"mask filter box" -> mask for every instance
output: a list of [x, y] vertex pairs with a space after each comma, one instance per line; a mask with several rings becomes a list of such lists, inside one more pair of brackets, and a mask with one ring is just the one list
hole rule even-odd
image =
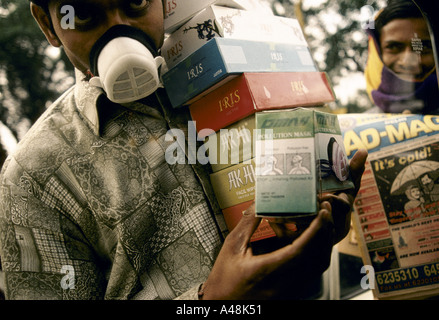
[[318, 195], [325, 193], [350, 189], [354, 187], [350, 174], [339, 123], [336, 115], [305, 108], [299, 108], [291, 110], [261, 112], [256, 114], [256, 128], [260, 130], [255, 138], [256, 168], [255, 196], [256, 204], [256, 214], [263, 217], [284, 218], [314, 217], [318, 210]]

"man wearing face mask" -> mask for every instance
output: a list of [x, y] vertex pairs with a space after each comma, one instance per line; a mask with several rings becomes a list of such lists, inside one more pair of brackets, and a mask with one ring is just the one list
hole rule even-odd
[[[238, 226], [228, 234], [208, 179], [209, 167], [198, 164], [168, 164], [165, 159], [165, 151], [172, 142], [165, 138], [168, 130], [176, 128], [187, 129], [190, 118], [186, 109], [171, 109], [158, 79], [161, 62], [158, 51], [164, 39], [163, 20], [164, 6], [160, 0], [45, 0], [32, 0], [31, 11], [48, 40], [55, 47], [62, 46], [76, 70], [77, 84], [65, 93], [46, 111], [21, 142], [17, 150], [5, 163], [1, 178], [0, 199], [0, 254], [5, 278], [7, 299], [249, 299], [298, 298], [312, 278], [319, 277], [329, 263], [331, 247], [349, 231], [350, 214], [355, 192], [330, 195], [322, 199], [319, 214], [307, 228], [292, 232], [281, 224], [272, 224], [282, 245], [268, 253], [256, 255], [251, 252], [250, 238], [260, 222], [254, 215], [254, 207], [246, 211]], [[366, 154], [361, 150], [351, 162], [351, 169], [358, 189]], [[62, 28], [62, 8], [67, 4], [75, 9], [75, 29]]]
[[365, 74], [367, 85], [367, 91], [371, 99], [376, 106], [375, 111], [390, 113], [406, 113], [439, 114], [439, 94], [436, 69], [431, 37], [428, 26], [419, 8], [410, 0], [397, 1], [393, 0], [377, 15], [373, 28], [368, 29], [369, 37], [369, 54]]

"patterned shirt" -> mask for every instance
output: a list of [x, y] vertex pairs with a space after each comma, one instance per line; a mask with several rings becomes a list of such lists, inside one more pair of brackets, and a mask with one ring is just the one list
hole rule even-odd
[[170, 128], [186, 129], [190, 118], [186, 109], [170, 109], [165, 95], [159, 92], [145, 101], [122, 105], [111, 103], [99, 89], [90, 86], [77, 70], [75, 86], [63, 95], [45, 112], [20, 143], [17, 151], [5, 163], [2, 170], [0, 190], [0, 254], [4, 273], [7, 299], [189, 299], [196, 298], [196, 289], [207, 277], [227, 231], [208, 179], [208, 166], [184, 164], [169, 164], [165, 159], [165, 150], [174, 142], [164, 138]]

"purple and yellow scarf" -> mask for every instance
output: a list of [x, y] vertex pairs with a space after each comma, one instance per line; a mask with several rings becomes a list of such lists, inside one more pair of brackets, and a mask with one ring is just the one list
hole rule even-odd
[[439, 95], [437, 74], [435, 68], [421, 81], [406, 81], [397, 76], [392, 70], [385, 66], [382, 60], [376, 35], [373, 30], [369, 30], [369, 40], [368, 59], [365, 72], [367, 93], [376, 106], [386, 113], [400, 113], [408, 109], [411, 113], [434, 114], [439, 114]]

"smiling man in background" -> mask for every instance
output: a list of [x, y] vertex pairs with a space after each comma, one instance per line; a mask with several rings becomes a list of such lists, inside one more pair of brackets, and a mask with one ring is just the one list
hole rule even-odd
[[365, 73], [367, 85], [367, 90], [371, 99], [377, 107], [376, 111], [391, 113], [400, 113], [405, 112], [427, 114], [439, 114], [439, 95], [435, 61], [431, 37], [428, 26], [419, 8], [410, 0], [397, 1], [393, 0], [376, 16], [374, 28], [368, 29], [369, 35], [369, 54]]

